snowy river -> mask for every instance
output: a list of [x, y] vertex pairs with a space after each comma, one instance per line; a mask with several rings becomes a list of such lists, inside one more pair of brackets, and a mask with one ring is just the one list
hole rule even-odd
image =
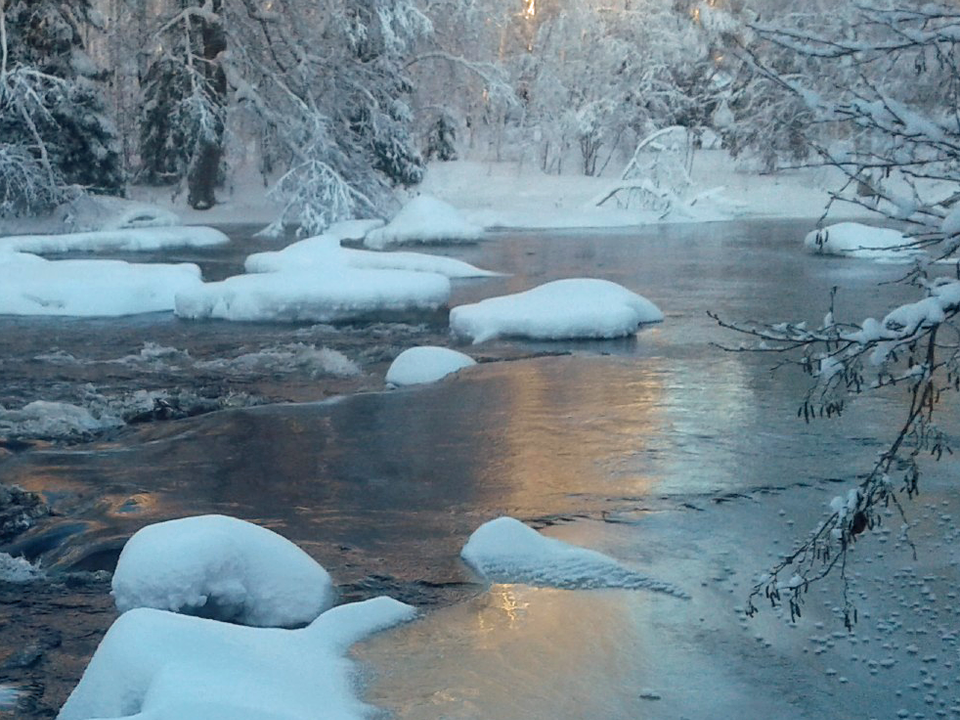
[[[776, 357], [719, 350], [710, 343], [739, 343], [705, 315], [709, 309], [728, 319], [819, 322], [828, 308], [830, 288], [838, 285], [837, 316], [849, 320], [885, 315], [893, 298], [909, 299], [909, 290], [877, 286], [902, 275], [904, 267], [806, 255], [799, 244], [810, 222], [756, 221], [609, 231], [497, 233], [478, 245], [427, 249], [508, 274], [499, 278], [455, 282], [452, 306], [566, 277], [603, 277], [654, 300], [667, 318], [627, 341], [542, 343], [510, 339], [463, 347], [448, 336], [445, 314], [382, 318], [347, 326], [188, 322], [162, 314], [115, 320], [0, 319], [0, 405], [10, 408], [38, 399], [76, 403], [116, 422], [87, 432], [35, 426], [0, 452], [0, 481], [44, 494], [57, 513], [17, 539], [14, 548], [64, 571], [110, 569], [125, 538], [145, 523], [189, 514], [220, 512], [266, 524], [301, 545], [331, 572], [346, 600], [386, 593], [425, 609], [423, 619], [358, 646], [368, 701], [403, 718], [561, 718], [890, 717], [960, 717], [960, 661], [955, 644], [957, 575], [953, 518], [960, 510], [939, 476], [956, 475], [957, 463], [934, 466], [917, 518], [937, 550], [916, 563], [886, 535], [864, 541], [856, 580], [867, 619], [848, 637], [831, 609], [841, 601], [835, 584], [812, 596], [810, 618], [791, 628], [773, 612], [747, 622], [740, 612], [752, 577], [816, 521], [829, 499], [867, 467], [896, 423], [897, 395], [858, 400], [842, 419], [804, 424], [795, 414], [807, 381], [791, 368], [770, 373]], [[558, 537], [591, 547], [689, 591], [692, 601], [624, 590], [562, 591], [478, 584], [457, 556], [468, 535], [483, 522], [506, 513]], [[106, 584], [43, 588], [33, 605], [13, 588], [2, 591], [6, 647], [28, 645], [56, 628], [36, 663], [6, 669], [0, 680], [34, 688], [36, 717], [62, 699], [111, 616]], [[434, 386], [385, 391], [382, 378], [389, 361], [407, 346], [447, 344], [476, 356], [480, 363]], [[227, 250], [164, 253], [156, 258], [199, 262], [208, 278], [238, 272], [245, 254], [265, 248], [243, 227], [226, 227], [234, 242]], [[943, 617], [919, 613], [927, 601], [919, 586], [950, 599]]]

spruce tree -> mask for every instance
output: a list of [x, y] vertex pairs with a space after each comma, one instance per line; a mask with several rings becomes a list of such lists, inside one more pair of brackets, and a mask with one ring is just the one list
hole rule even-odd
[[101, 193], [122, 194], [124, 185], [121, 156], [114, 123], [106, 115], [101, 86], [103, 77], [85, 52], [82, 31], [84, 25], [92, 25], [95, 16], [89, 0], [75, 0], [69, 4], [50, 0], [10, 0], [5, 10], [7, 56], [4, 71], [3, 104], [0, 110], [0, 141], [8, 148], [17, 147], [48, 163], [61, 182]]

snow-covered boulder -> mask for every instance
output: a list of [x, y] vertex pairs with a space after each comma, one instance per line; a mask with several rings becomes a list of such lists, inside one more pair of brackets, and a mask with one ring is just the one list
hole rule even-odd
[[454, 242], [471, 242], [481, 239], [483, 232], [482, 228], [466, 221], [459, 211], [452, 206], [431, 196], [421, 195], [411, 200], [386, 226], [369, 231], [363, 241], [365, 246], [380, 250], [388, 245], [399, 244]]
[[266, 252], [250, 255], [245, 262], [245, 271], [254, 273], [294, 271], [310, 268], [327, 269], [335, 267], [345, 267], [357, 269], [396, 270], [436, 273], [452, 278], [485, 277], [495, 276], [499, 274], [481, 269], [453, 258], [408, 252], [375, 252], [341, 247], [339, 238], [333, 235], [324, 234], [297, 242], [280, 251]]
[[477, 343], [501, 336], [517, 336], [549, 340], [574, 339], [605, 339], [628, 336], [637, 331], [639, 324], [663, 321], [663, 313], [649, 300], [615, 283], [599, 279], [567, 279], [551, 282], [521, 293], [487, 299], [475, 304], [459, 306], [452, 309], [450, 315], [450, 330]]
[[447, 348], [431, 346], [409, 348], [403, 352], [393, 361], [386, 374], [385, 382], [398, 386], [432, 383], [462, 369], [477, 364], [472, 358], [460, 352]]
[[88, 409], [71, 403], [37, 400], [29, 403], [19, 410], [9, 409], [0, 406], [0, 434], [15, 437], [22, 436], [38, 438], [61, 438], [88, 435], [123, 426], [124, 422], [119, 416], [111, 413], [104, 413], [96, 416]]
[[574, 589], [608, 588], [647, 589], [686, 598], [687, 594], [671, 585], [653, 579], [630, 570], [609, 556], [555, 539], [546, 537], [519, 521], [509, 517], [500, 517], [479, 527], [471, 536], [461, 552], [461, 556], [468, 566], [490, 583], [519, 583], [528, 585]]
[[46, 254], [69, 252], [97, 252], [112, 251], [127, 252], [154, 251], [166, 248], [183, 247], [208, 247], [229, 243], [229, 237], [215, 228], [199, 226], [177, 226], [173, 227], [146, 227], [46, 235], [25, 235], [0, 237], [0, 250]]
[[908, 260], [921, 251], [908, 247], [913, 240], [900, 232], [889, 228], [879, 228], [852, 222], [842, 222], [813, 231], [806, 235], [803, 242], [805, 248], [812, 253], [869, 259], [899, 259]]
[[237, 276], [179, 293], [176, 298], [176, 315], [191, 319], [217, 318], [240, 321], [334, 322], [387, 311], [434, 310], [447, 303], [450, 293], [450, 282], [447, 277], [433, 273], [379, 270], [359, 270], [351, 268], [335, 267], [322, 272], [300, 271]]
[[201, 271], [195, 264], [135, 264], [111, 260], [71, 260], [49, 261], [32, 254], [0, 251], [0, 314], [76, 316], [116, 316], [172, 310], [176, 293], [202, 288]]
[[367, 601], [340, 606], [324, 613], [306, 628], [295, 630], [252, 628], [149, 609], [132, 610], [119, 617], [104, 637], [79, 682], [60, 711], [58, 720], [90, 720], [94, 718], [126, 718], [140, 720], [315, 720], [320, 717], [342, 720], [366, 720], [373, 710], [354, 695], [353, 664], [344, 656], [350, 645], [375, 632], [412, 619], [417, 612], [409, 606], [384, 596]]
[[146, 526], [132, 536], [121, 553], [112, 583], [114, 599], [120, 613], [143, 606], [263, 627], [288, 627], [309, 623], [333, 605], [336, 592], [327, 571], [295, 544], [266, 528], [235, 518], [219, 515], [204, 515], [162, 522]]

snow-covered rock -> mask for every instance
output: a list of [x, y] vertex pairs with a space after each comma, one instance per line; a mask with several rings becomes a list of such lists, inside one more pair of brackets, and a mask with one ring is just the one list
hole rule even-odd
[[199, 226], [155, 227], [144, 227], [60, 234], [7, 236], [0, 238], [0, 250], [35, 253], [91, 252], [114, 251], [128, 252], [147, 251], [178, 247], [207, 247], [229, 243], [229, 237], [215, 228]]
[[588, 339], [605, 339], [626, 336], [635, 333], [640, 324], [663, 321], [663, 313], [649, 300], [615, 283], [599, 279], [567, 279], [551, 282], [521, 293], [488, 299], [475, 304], [459, 306], [452, 309], [450, 315], [450, 329], [460, 335], [472, 338], [475, 344], [500, 336], [516, 336], [552, 340], [583, 338]]
[[385, 382], [399, 386], [433, 383], [462, 369], [477, 364], [472, 358], [460, 352], [447, 348], [431, 346], [409, 348], [403, 352], [393, 361], [386, 374]]
[[132, 536], [121, 553], [113, 579], [113, 594], [120, 613], [144, 606], [263, 627], [289, 627], [308, 623], [332, 606], [335, 599], [333, 584], [326, 570], [295, 544], [266, 528], [235, 518], [219, 515], [204, 515], [162, 522], [146, 526]]
[[452, 278], [483, 277], [495, 276], [499, 274], [481, 269], [456, 259], [419, 253], [405, 252], [375, 252], [341, 247], [338, 236], [325, 234], [294, 243], [283, 250], [253, 254], [245, 260], [246, 272], [256, 273], [304, 270], [308, 268], [327, 269], [338, 267], [346, 267], [358, 269], [395, 270], [436, 273]]
[[901, 259], [908, 260], [919, 252], [916, 248], [907, 247], [913, 240], [896, 230], [869, 226], [853, 222], [842, 222], [809, 232], [804, 239], [804, 246], [808, 251], [818, 254], [832, 255], [870, 259]]
[[509, 517], [500, 517], [479, 527], [471, 536], [461, 552], [461, 558], [479, 575], [492, 583], [518, 583], [530, 585], [574, 589], [607, 588], [646, 589], [686, 598], [687, 594], [669, 584], [661, 582], [632, 571], [607, 555], [544, 536], [517, 520]]
[[135, 264], [111, 260], [71, 260], [49, 261], [34, 255], [16, 252], [0, 252], [0, 314], [78, 316], [116, 316], [172, 310], [177, 292], [200, 288], [202, 284], [200, 268], [193, 264]]
[[237, 276], [179, 293], [176, 297], [176, 315], [191, 319], [216, 318], [240, 321], [299, 321], [326, 322], [339, 321], [385, 311], [435, 310], [446, 303], [450, 294], [450, 280], [439, 274], [386, 270], [364, 270], [336, 267], [322, 272], [310, 271], [272, 273]]
[[368, 635], [414, 618], [415, 609], [384, 596], [367, 601], [340, 606], [324, 613], [306, 628], [295, 630], [252, 628], [150, 609], [135, 609], [120, 616], [106, 634], [79, 682], [60, 711], [58, 720], [89, 720], [93, 718], [126, 718], [142, 720], [311, 720], [322, 716], [342, 720], [365, 720], [372, 710], [354, 695], [353, 665], [344, 655], [349, 646]]
[[364, 246], [379, 249], [394, 244], [453, 242], [471, 242], [481, 239], [483, 232], [482, 228], [467, 221], [456, 208], [431, 196], [421, 195], [411, 200], [386, 226], [369, 231], [364, 239]]

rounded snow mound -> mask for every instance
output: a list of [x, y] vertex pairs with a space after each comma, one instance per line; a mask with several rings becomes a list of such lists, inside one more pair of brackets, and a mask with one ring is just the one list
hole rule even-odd
[[332, 605], [335, 599], [333, 584], [327, 571], [295, 544], [270, 530], [239, 519], [220, 515], [204, 515], [162, 522], [144, 527], [132, 536], [121, 553], [112, 583], [116, 606], [121, 613], [142, 606], [260, 627], [289, 627], [309, 623]]
[[365, 246], [376, 249], [382, 249], [388, 245], [397, 244], [454, 242], [472, 242], [480, 239], [483, 232], [482, 228], [466, 221], [460, 212], [452, 206], [431, 196], [421, 195], [406, 204], [387, 226], [369, 231], [363, 241]]
[[660, 309], [647, 299], [613, 282], [586, 278], [553, 281], [521, 293], [487, 299], [475, 304], [459, 306], [452, 309], [450, 315], [450, 328], [457, 334], [471, 338], [476, 343], [502, 336], [517, 336], [548, 340], [579, 339], [607, 339], [632, 335], [642, 323], [662, 322], [664, 316]]
[[464, 354], [448, 348], [429, 346], [411, 348], [401, 353], [392, 363], [386, 374], [386, 382], [399, 386], [433, 383], [462, 369], [476, 364], [475, 360]]
[[915, 241], [896, 230], [875, 227], [853, 222], [842, 222], [809, 232], [804, 239], [804, 246], [808, 251], [819, 254], [872, 259], [896, 259], [909, 260], [919, 252], [917, 248], [909, 246]]
[[517, 520], [509, 517], [501, 517], [484, 524], [473, 533], [461, 552], [462, 559], [479, 575], [488, 581], [498, 583], [520, 583], [529, 585], [570, 589], [613, 588], [644, 589], [662, 592], [682, 598], [689, 597], [686, 593], [667, 583], [661, 582], [632, 571], [607, 555], [544, 536]]

